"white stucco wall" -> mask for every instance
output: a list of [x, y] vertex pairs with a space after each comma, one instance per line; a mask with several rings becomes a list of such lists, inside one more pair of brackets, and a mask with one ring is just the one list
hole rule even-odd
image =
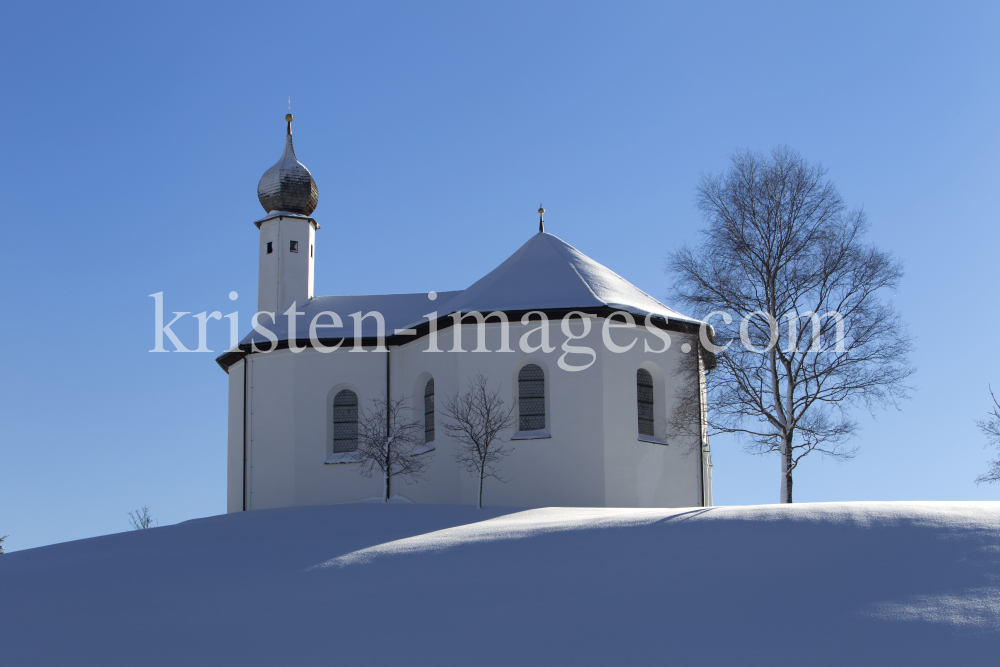
[[[628, 351], [617, 354], [609, 353], [604, 387], [605, 435], [605, 462], [608, 506], [640, 507], [701, 506], [700, 462], [697, 439], [666, 433], [666, 421], [676, 404], [678, 391], [686, 391], [691, 398], [698, 389], [694, 387], [682, 387], [677, 371], [681, 348], [687, 337], [672, 332], [670, 348], [662, 352], [663, 342], [640, 326], [633, 330], [612, 330], [613, 340], [621, 339], [621, 346], [636, 339], [636, 344]], [[638, 431], [638, 410], [636, 396], [636, 373], [640, 367], [650, 372], [654, 386], [654, 438], [670, 444], [655, 444], [641, 440]]]
[[[507, 401], [517, 398], [517, 373], [525, 363], [537, 363], [546, 373], [546, 428], [551, 438], [511, 441], [514, 453], [500, 464], [506, 483], [486, 480], [484, 504], [514, 506], [690, 506], [702, 504], [698, 443], [671, 440], [669, 445], [639, 441], [635, 373], [643, 365], [653, 374], [657, 432], [660, 437], [676, 388], [675, 366], [682, 338], [676, 334], [669, 350], [661, 353], [645, 351], [644, 338], [655, 351], [664, 344], [641, 326], [633, 330], [612, 330], [612, 338], [622, 346], [637, 338], [631, 350], [616, 355], [602, 344], [602, 319], [591, 319], [591, 334], [568, 344], [593, 348], [596, 358], [587, 369], [572, 373], [558, 368], [566, 337], [557, 321], [548, 324], [552, 352], [523, 353], [517, 345], [523, 333], [539, 325], [510, 324], [510, 352], [476, 353], [475, 324], [463, 326], [464, 353], [451, 352], [455, 327], [438, 332], [438, 353], [427, 352], [429, 337], [391, 350], [391, 381], [393, 397], [407, 396], [413, 407], [413, 419], [423, 420], [423, 388], [428, 376], [435, 379], [437, 433], [426, 480], [408, 486], [395, 479], [393, 491], [423, 503], [475, 503], [479, 482], [455, 463], [455, 447], [443, 428], [442, 407], [479, 369], [502, 388]], [[341, 502], [379, 496], [382, 480], [358, 476], [356, 464], [324, 464], [331, 451], [332, 423], [330, 406], [336, 392], [345, 387], [357, 392], [361, 409], [386, 390], [386, 353], [341, 350], [324, 354], [310, 348], [297, 353], [286, 350], [248, 356], [247, 499], [249, 509]], [[242, 463], [241, 420], [232, 416], [243, 411], [242, 369], [230, 368], [230, 511], [242, 510], [242, 474], [233, 472], [233, 462]], [[487, 325], [487, 349], [500, 348], [500, 324]], [[591, 357], [574, 352], [563, 359], [571, 365], [585, 365]], [[579, 334], [582, 325], [576, 320], [571, 329]], [[537, 332], [529, 342], [539, 343]]]

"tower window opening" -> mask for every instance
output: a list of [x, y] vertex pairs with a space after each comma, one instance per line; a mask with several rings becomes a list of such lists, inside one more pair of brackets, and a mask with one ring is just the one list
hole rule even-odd
[[267, 242], [266, 245], [266, 254], [270, 254], [273, 252], [272, 243], [273, 242]]
[[290, 241], [290, 252], [297, 253], [298, 251], [298, 242], [293, 240], [294, 241]]
[[310, 248], [310, 256], [312, 259], [313, 255], [313, 249], [314, 247], [311, 243]]

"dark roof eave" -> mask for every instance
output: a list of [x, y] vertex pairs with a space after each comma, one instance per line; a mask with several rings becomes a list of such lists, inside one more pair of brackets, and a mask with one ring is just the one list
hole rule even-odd
[[313, 224], [317, 231], [321, 228], [317, 221], [310, 216], [288, 212], [272, 212], [261, 218], [253, 222], [259, 230], [263, 223], [269, 220], [274, 219], [290, 218], [307, 220]]
[[[525, 314], [533, 312], [542, 312], [550, 319], [560, 319], [571, 312], [577, 311], [605, 318], [616, 312], [624, 310], [607, 306], [591, 307], [573, 308], [544, 308], [510, 311], [503, 311], [510, 321], [519, 321]], [[654, 326], [663, 330], [689, 334], [697, 334], [700, 324], [677, 320], [670, 320], [661, 316], [652, 316], [651, 321]], [[252, 352], [252, 343], [242, 343], [236, 348], [231, 349], [216, 358], [216, 362], [224, 371], [229, 372], [229, 368]], [[384, 340], [387, 347], [399, 346], [419, 339], [429, 334], [431, 322], [425, 322], [415, 327], [416, 335], [386, 335]], [[330, 346], [335, 345], [339, 342], [353, 345], [354, 337], [342, 337], [340, 338], [321, 338], [317, 340], [321, 345]], [[449, 328], [455, 324], [451, 313], [437, 318], [436, 322], [438, 331]], [[361, 347], [375, 347], [378, 343], [377, 337], [361, 337]], [[715, 367], [715, 356], [707, 352], [705, 369], [710, 370]], [[274, 346], [273, 350], [288, 349], [289, 340], [281, 340]], [[310, 339], [296, 339], [298, 347], [313, 347]], [[258, 348], [271, 345], [264, 341]], [[646, 326], [640, 320], [636, 326]], [[269, 348], [258, 352], [269, 352], [273, 349]]]

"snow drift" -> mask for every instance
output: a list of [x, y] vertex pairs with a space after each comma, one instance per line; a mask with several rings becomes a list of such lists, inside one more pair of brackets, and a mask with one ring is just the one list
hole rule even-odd
[[1000, 634], [1000, 503], [927, 503], [846, 503], [695, 509], [483, 509], [454, 506], [353, 504], [254, 511], [16, 552], [0, 558], [0, 591], [5, 617], [1, 627], [4, 663], [22, 665], [570, 665], [706, 664], [711, 665], [996, 665]]

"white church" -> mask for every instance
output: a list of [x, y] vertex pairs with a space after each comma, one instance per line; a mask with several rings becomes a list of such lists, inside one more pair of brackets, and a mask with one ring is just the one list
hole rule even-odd
[[[228, 512], [362, 500], [383, 495], [383, 479], [358, 475], [358, 415], [381, 396], [406, 400], [423, 428], [423, 444], [411, 454], [428, 458], [425, 478], [409, 485], [394, 478], [391, 491], [417, 503], [476, 504], [479, 481], [460, 467], [435, 405], [465, 389], [469, 379], [481, 371], [515, 410], [515, 427], [501, 436], [514, 451], [499, 464], [505, 481], [487, 480], [483, 504], [504, 506], [661, 507], [710, 506], [712, 502], [711, 454], [703, 422], [679, 435], [667, 427], [678, 400], [697, 400], [704, 411], [704, 375], [711, 360], [699, 343], [699, 321], [676, 312], [545, 230], [540, 208], [539, 229], [504, 262], [465, 290], [433, 293], [338, 296], [314, 296], [314, 261], [319, 223], [312, 215], [318, 203], [318, 189], [309, 171], [295, 158], [289, 114], [284, 153], [259, 181], [258, 196], [266, 214], [254, 223], [260, 231], [258, 305], [255, 330], [216, 361], [229, 374], [227, 504]], [[676, 370], [697, 357], [697, 380]]]

